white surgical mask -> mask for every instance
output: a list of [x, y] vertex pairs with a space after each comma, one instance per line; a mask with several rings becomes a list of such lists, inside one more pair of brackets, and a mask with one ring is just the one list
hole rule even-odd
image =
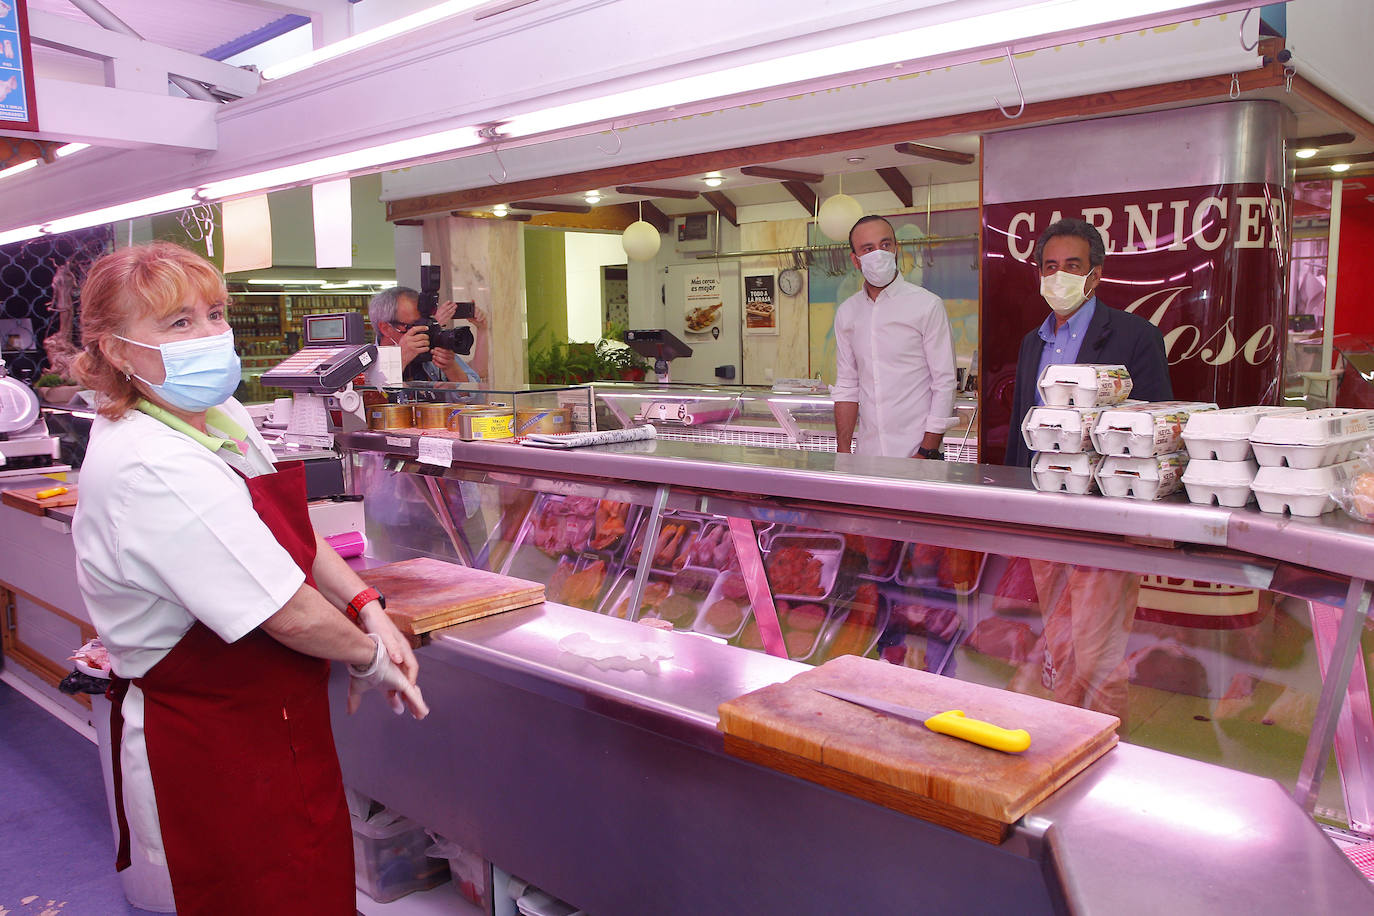
[[217, 335], [170, 342], [155, 346], [115, 335], [119, 339], [134, 345], [160, 351], [164, 366], [165, 378], [162, 384], [154, 384], [140, 376], [134, 375], [162, 399], [173, 406], [187, 411], [198, 412], [221, 404], [231, 396], [241, 380], [241, 361], [234, 349], [232, 329]]
[[1087, 298], [1085, 290], [1086, 276], [1078, 275], [1060, 269], [1053, 274], [1041, 278], [1040, 291], [1042, 296], [1057, 315], [1064, 316], [1076, 310]]
[[866, 281], [873, 287], [882, 288], [892, 283], [897, 274], [897, 265], [895, 252], [879, 248], [866, 253], [859, 258], [861, 270]]

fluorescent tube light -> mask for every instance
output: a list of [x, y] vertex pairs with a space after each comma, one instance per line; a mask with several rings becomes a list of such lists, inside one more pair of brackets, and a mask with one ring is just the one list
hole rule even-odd
[[5, 169], [0, 169], [0, 179], [10, 177], [30, 170], [34, 168], [38, 165], [40, 160], [35, 158], [20, 163]]
[[0, 245], [4, 245], [36, 237], [42, 233], [41, 227], [37, 225], [34, 225], [1, 232], [0, 233]]
[[72, 154], [89, 148], [91, 144], [79, 143], [70, 143], [58, 148], [55, 153], [58, 158], [64, 158]]
[[198, 190], [201, 200], [218, 200], [279, 187], [298, 185], [328, 176], [337, 175], [450, 151], [477, 144], [480, 140], [474, 128], [459, 128], [335, 155], [251, 174], [207, 183]]
[[147, 198], [50, 221], [42, 226], [42, 233], [60, 233], [164, 212], [193, 206], [198, 202], [193, 189], [183, 189]]
[[1032, 5], [923, 26], [825, 48], [820, 48], [548, 108], [511, 118], [500, 126], [505, 136], [530, 136], [579, 125], [603, 122], [630, 114], [661, 110], [717, 98], [727, 97], [915, 60], [926, 60], [974, 49], [1013, 45], [1027, 38], [1069, 32], [1081, 32], [1117, 22], [1228, 5], [1200, 0], [1117, 0], [1111, 4], [1095, 0], [1047, 0]]
[[410, 15], [405, 16], [280, 63], [265, 67], [261, 73], [265, 79], [277, 79], [384, 40], [481, 6], [490, 0], [449, 0]]

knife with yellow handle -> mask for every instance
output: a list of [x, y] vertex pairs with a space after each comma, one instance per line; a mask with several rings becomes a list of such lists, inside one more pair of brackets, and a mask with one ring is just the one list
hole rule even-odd
[[1023, 729], [1006, 729], [984, 721], [968, 718], [960, 709], [931, 714], [906, 706], [840, 690], [814, 687], [813, 690], [846, 702], [886, 714], [919, 722], [932, 731], [1007, 753], [1018, 753], [1030, 748], [1031, 736]]

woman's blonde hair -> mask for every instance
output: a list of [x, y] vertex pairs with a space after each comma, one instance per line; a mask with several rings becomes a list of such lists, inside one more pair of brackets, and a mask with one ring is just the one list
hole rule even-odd
[[177, 245], [160, 241], [122, 249], [101, 257], [90, 269], [82, 287], [80, 306], [81, 349], [69, 355], [70, 372], [81, 383], [104, 396], [97, 410], [111, 420], [124, 416], [142, 396], [125, 372], [110, 362], [100, 345], [106, 340], [125, 331], [132, 322], [141, 317], [166, 318], [194, 300], [228, 305], [228, 293], [221, 273], [205, 259]]

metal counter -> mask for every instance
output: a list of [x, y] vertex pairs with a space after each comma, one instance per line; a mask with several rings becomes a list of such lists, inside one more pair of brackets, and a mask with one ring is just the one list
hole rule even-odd
[[[433, 712], [423, 723], [393, 716], [376, 696], [355, 717], [342, 716], [344, 677], [334, 678], [335, 729], [347, 783], [597, 916], [640, 913], [688, 914], [956, 912], [1081, 913], [1281, 914], [1370, 911], [1374, 890], [1275, 782], [1145, 749], [1121, 744], [1020, 821], [1009, 840], [998, 847], [723, 754], [715, 716], [720, 701], [804, 671], [804, 665], [548, 603], [448, 628], [421, 650], [421, 683]], [[558, 640], [577, 631], [603, 641], [654, 641], [675, 652], [654, 671], [606, 671], [558, 649]]]

